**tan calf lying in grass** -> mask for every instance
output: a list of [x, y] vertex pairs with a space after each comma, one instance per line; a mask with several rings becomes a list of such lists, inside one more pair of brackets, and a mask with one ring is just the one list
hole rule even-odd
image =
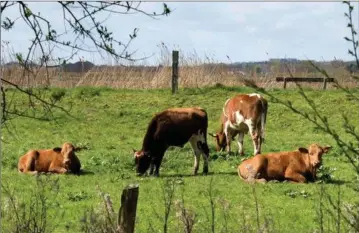
[[19, 158], [18, 167], [18, 171], [21, 172], [35, 174], [39, 172], [44, 172], [57, 173], [61, 174], [70, 172], [70, 171], [76, 174], [80, 173], [81, 164], [79, 159], [75, 154], [75, 147], [70, 143], [64, 143], [62, 148], [58, 148], [43, 150], [30, 150], [24, 155]]
[[296, 151], [271, 153], [265, 154], [259, 154], [249, 159], [243, 161], [238, 167], [238, 173], [241, 178], [249, 182], [251, 181], [264, 182], [271, 180], [277, 180], [282, 181], [287, 180], [293, 182], [305, 183], [311, 181], [311, 182], [315, 181], [317, 170], [321, 164], [322, 155], [326, 153], [330, 150], [331, 146], [321, 146], [317, 144], [312, 144], [307, 148], [300, 148]]

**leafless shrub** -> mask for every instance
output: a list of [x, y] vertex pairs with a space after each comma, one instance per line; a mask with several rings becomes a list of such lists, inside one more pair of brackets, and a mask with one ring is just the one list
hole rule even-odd
[[182, 195], [182, 200], [177, 200], [174, 202], [176, 211], [176, 216], [182, 224], [183, 226], [183, 232], [185, 233], [189, 233], [193, 232], [194, 225], [196, 224], [197, 218], [196, 220], [196, 215], [194, 211], [189, 209], [187, 206], [187, 209], [184, 205], [184, 199]]
[[100, 196], [102, 200], [102, 204], [101, 204], [96, 208], [92, 208], [85, 212], [84, 216], [80, 219], [81, 227], [81, 232], [88, 233], [104, 233], [102, 232], [111, 233], [118, 233], [117, 228], [117, 221], [116, 223], [117, 216], [114, 210], [110, 195], [108, 193], [104, 193], [99, 187], [97, 187]]
[[[4, 232], [17, 233], [46, 233], [53, 232], [57, 225], [56, 221], [61, 221], [63, 217], [64, 212], [59, 209], [60, 203], [56, 202], [59, 188], [58, 179], [51, 179], [50, 177], [42, 176], [36, 176], [36, 184], [33, 190], [25, 200], [21, 200], [20, 198], [7, 184], [1, 183], [2, 195], [1, 215], [2, 223], [2, 229]], [[51, 213], [50, 209], [56, 208], [56, 213]], [[53, 215], [56, 214], [56, 219]]]

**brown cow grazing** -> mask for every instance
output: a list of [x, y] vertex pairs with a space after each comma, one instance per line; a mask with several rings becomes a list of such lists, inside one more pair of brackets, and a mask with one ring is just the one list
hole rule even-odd
[[254, 155], [261, 153], [261, 145], [264, 140], [264, 134], [268, 105], [267, 100], [258, 94], [254, 93], [250, 94], [240, 94], [226, 101], [221, 116], [221, 126], [219, 132], [210, 135], [216, 138], [216, 151], [223, 151], [227, 146], [227, 151], [231, 152], [231, 142], [238, 133], [238, 146], [240, 155], [244, 155], [243, 146], [243, 139], [245, 134], [249, 133], [252, 139], [254, 147]]
[[75, 154], [75, 147], [70, 143], [64, 143], [62, 148], [58, 148], [42, 150], [32, 150], [28, 151], [25, 155], [21, 156], [18, 163], [18, 171], [20, 172], [34, 174], [41, 172], [59, 173], [61, 174], [70, 172], [70, 171], [76, 174], [80, 173], [81, 164], [79, 159]]
[[331, 146], [321, 146], [317, 144], [312, 144], [307, 148], [300, 148], [296, 151], [284, 152], [271, 153], [263, 155], [261, 154], [255, 156], [242, 162], [238, 167], [238, 173], [240, 177], [246, 181], [250, 181], [265, 182], [271, 180], [277, 180], [282, 181], [287, 180], [293, 182], [297, 182], [301, 183], [312, 182], [316, 180], [317, 169], [321, 166], [322, 155], [326, 153], [330, 150]]
[[159, 169], [164, 155], [169, 146], [173, 146], [182, 147], [189, 141], [194, 151], [195, 156], [194, 167], [194, 175], [198, 173], [200, 157], [201, 153], [204, 160], [203, 171], [204, 175], [208, 173], [208, 164], [209, 150], [206, 137], [208, 124], [208, 119], [206, 111], [204, 109], [197, 107], [192, 108], [171, 108], [156, 114], [149, 123], [147, 131], [143, 141], [142, 149], [139, 151], [134, 150], [134, 153], [137, 175], [143, 175], [151, 165], [150, 174], [159, 175]]

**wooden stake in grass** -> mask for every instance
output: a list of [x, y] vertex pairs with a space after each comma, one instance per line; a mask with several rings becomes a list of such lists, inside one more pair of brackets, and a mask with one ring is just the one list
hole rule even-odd
[[172, 94], [176, 93], [178, 90], [178, 66], [179, 52], [174, 50], [172, 52]]
[[121, 206], [119, 211], [118, 220], [118, 232], [121, 233], [133, 233], [135, 228], [135, 224], [136, 214], [138, 195], [139, 193], [139, 188], [138, 184], [133, 185], [132, 183], [132, 185], [128, 185], [123, 191], [121, 198]]

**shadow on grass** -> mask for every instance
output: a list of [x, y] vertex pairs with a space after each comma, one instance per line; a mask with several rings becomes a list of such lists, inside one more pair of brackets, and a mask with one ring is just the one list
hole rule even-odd
[[80, 170], [80, 173], [78, 174], [71, 174], [73, 175], [77, 175], [81, 176], [86, 175], [95, 175], [95, 173], [91, 171], [87, 170]]
[[234, 175], [238, 176], [238, 173], [236, 172], [208, 172], [208, 174], [206, 175], [202, 175], [204, 174], [200, 173], [197, 175], [196, 176], [191, 173], [192, 174], [160, 174], [159, 178], [163, 178], [176, 177], [192, 177], [194, 178], [202, 176], [206, 176], [221, 175]]

